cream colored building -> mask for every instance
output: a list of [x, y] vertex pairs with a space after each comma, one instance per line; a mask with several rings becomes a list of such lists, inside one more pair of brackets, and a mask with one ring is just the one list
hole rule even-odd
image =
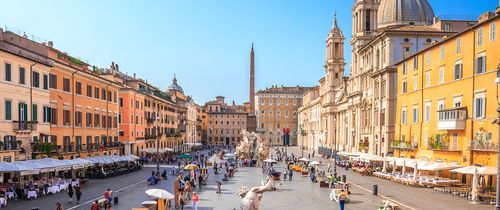
[[[441, 40], [445, 36], [455, 34], [454, 30], [441, 30], [441, 24], [436, 23], [433, 9], [427, 0], [355, 0], [352, 11], [353, 17], [352, 38], [350, 42], [352, 49], [352, 60], [349, 77], [344, 77], [344, 57], [343, 53], [344, 37], [336, 22], [336, 17], [326, 41], [326, 48], [325, 77], [320, 80], [319, 95], [321, 106], [321, 115], [323, 115], [325, 130], [321, 132], [325, 135], [324, 145], [328, 148], [332, 148], [335, 142], [339, 151], [357, 151], [384, 156], [393, 153], [389, 146], [394, 137], [395, 127], [397, 77], [395, 63]], [[462, 24], [474, 24], [470, 21], [448, 21], [442, 24], [451, 24], [452, 28], [457, 29], [463, 28]]]
[[303, 102], [302, 106], [298, 110], [298, 146], [305, 149], [312, 150], [316, 149], [320, 146], [324, 145], [325, 141], [325, 133], [326, 129], [325, 124], [325, 120], [322, 116], [321, 111], [321, 107], [319, 95], [319, 87], [315, 87], [310, 89], [310, 90], [303, 94]]
[[[48, 86], [48, 78], [53, 61], [49, 59], [45, 45], [33, 41], [21, 36], [19, 36], [9, 31], [5, 32], [0, 28], [0, 88], [1, 92], [0, 97], [1, 104], [0, 109], [0, 135], [2, 144], [0, 146], [0, 161], [11, 162], [11, 161], [32, 159], [32, 143], [37, 140], [41, 140], [48, 141], [50, 132], [50, 124], [47, 110], [50, 108], [50, 100]], [[33, 78], [32, 82], [29, 78]]]

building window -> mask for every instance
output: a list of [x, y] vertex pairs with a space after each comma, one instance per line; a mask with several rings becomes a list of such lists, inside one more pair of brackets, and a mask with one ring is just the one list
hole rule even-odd
[[426, 56], [426, 65], [430, 65], [430, 60], [431, 60], [430, 56], [430, 52], [427, 52], [425, 56]]
[[413, 80], [413, 84], [414, 90], [417, 90], [418, 88], [418, 76], [414, 76]]
[[75, 85], [76, 91], [75, 89], [76, 94], [81, 95], [82, 93], [82, 86], [81, 82], [79, 82], [77, 81]]
[[432, 72], [428, 71], [425, 73], [426, 83], [426, 87], [430, 87], [431, 81], [431, 74], [430, 73]]
[[402, 83], [402, 93], [406, 93], [407, 91], [407, 83], [408, 82], [404, 81]]
[[486, 69], [486, 57], [484, 53], [483, 53], [478, 56], [480, 57], [477, 57], [476, 62], [476, 74], [478, 74], [485, 73]]
[[12, 67], [10, 63], [5, 63], [5, 79], [6, 81], [10, 81], [12, 80], [12, 76], [11, 67]]
[[6, 100], [5, 103], [5, 120], [12, 120], [12, 101], [8, 100]]
[[70, 111], [68, 110], [63, 110], [63, 125], [68, 126], [70, 125]]
[[32, 104], [32, 121], [34, 122], [38, 122], [38, 108], [37, 104]]
[[416, 57], [413, 57], [413, 70], [417, 70], [418, 68], [418, 56], [414, 56]]
[[102, 89], [102, 100], [106, 100], [106, 90], [104, 89]]
[[100, 115], [98, 114], [94, 114], [94, 127], [99, 128], [100, 126]]
[[461, 38], [459, 38], [461, 37], [457, 38], [456, 43], [456, 51], [457, 55], [459, 53], [461, 53]]
[[491, 23], [489, 28], [490, 30], [489, 36], [490, 41], [495, 41], [496, 39], [496, 23], [494, 22], [492, 23]]
[[92, 113], [86, 113], [86, 127], [92, 127]]
[[407, 62], [405, 62], [407, 61], [403, 62], [402, 68], [402, 72], [404, 76], [407, 72]]
[[122, 107], [123, 107], [123, 98], [119, 98], [119, 106]]
[[51, 120], [50, 121], [51, 113], [51, 108], [47, 106], [44, 106], [43, 109], [43, 122], [46, 123], [50, 122]]
[[87, 95], [88, 97], [92, 97], [92, 86], [91, 85], [87, 85]]
[[43, 89], [48, 90], [48, 85], [49, 87], [48, 80], [48, 75], [44, 74], [43, 77]]
[[406, 112], [406, 108], [403, 108], [401, 112], [401, 122], [402, 124], [406, 124], [407, 120]]
[[431, 110], [431, 105], [430, 103], [426, 103], [425, 106], [425, 122], [430, 122], [431, 111], [430, 108]]
[[56, 125], [57, 125], [58, 117], [57, 109], [55, 108], [51, 108], [50, 114], [51, 114], [50, 120], [51, 124]]
[[32, 81], [33, 79], [32, 86], [38, 88], [40, 87], [40, 74], [38, 72], [34, 71], [33, 70], [32, 77]]
[[444, 110], [445, 109], [445, 105], [444, 100], [439, 100], [438, 103], [438, 111]]
[[49, 87], [53, 89], [57, 89], [57, 76], [53, 74], [49, 74]]
[[444, 29], [445, 31], [449, 31], [450, 29], [450, 24], [449, 23], [445, 23], [444, 25]]
[[19, 84], [25, 84], [25, 68], [23, 67], [19, 67]]
[[479, 47], [483, 45], [483, 29], [481, 26], [479, 29], [478, 27], [477, 36], [477, 43]]
[[97, 100], [98, 99], [100, 98], [99, 93], [100, 93], [100, 89], [98, 87], [94, 87], [94, 94], [95, 92], [94, 96]]
[[418, 109], [417, 107], [413, 107], [412, 110], [412, 123], [415, 124], [418, 122]]
[[20, 102], [18, 105], [18, 117], [19, 121], [27, 121], [28, 119], [28, 107], [26, 103]]
[[485, 116], [485, 105], [486, 107], [485, 100], [486, 100], [484, 94], [480, 94], [482, 95], [476, 95], [476, 96], [474, 100], [474, 118], [478, 119], [479, 118], [484, 118]]
[[63, 91], [70, 92], [70, 80], [66, 78], [63, 78]]
[[82, 126], [82, 112], [78, 111], [75, 111], [75, 116], [74, 123], [75, 121], [75, 126]]
[[444, 66], [441, 66], [439, 69], [439, 82], [440, 84], [444, 84], [445, 80], [444, 81], [445, 75], [445, 71]]
[[454, 70], [454, 79], [457, 80], [461, 79], [462, 77], [462, 64], [461, 62], [457, 62], [455, 65]]

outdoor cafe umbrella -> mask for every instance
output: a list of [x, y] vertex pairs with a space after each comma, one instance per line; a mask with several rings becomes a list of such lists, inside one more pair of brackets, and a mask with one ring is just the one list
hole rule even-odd
[[267, 159], [265, 160], [264, 161], [264, 162], [269, 163], [277, 163], [277, 161], [273, 159]]
[[159, 189], [148, 189], [145, 193], [150, 196], [157, 198], [166, 199], [172, 199], [175, 197], [172, 194], [165, 190]]
[[184, 169], [185, 170], [196, 170], [200, 168], [196, 165], [192, 164], [189, 164], [185, 166]]
[[309, 160], [305, 158], [300, 158], [299, 161], [301, 161], [308, 162]]
[[317, 161], [312, 161], [312, 162], [308, 164], [310, 165], [319, 165], [321, 164]]
[[474, 173], [472, 181], [471, 200], [474, 202], [477, 201], [479, 190], [479, 178], [478, 169], [476, 168], [474, 172]]

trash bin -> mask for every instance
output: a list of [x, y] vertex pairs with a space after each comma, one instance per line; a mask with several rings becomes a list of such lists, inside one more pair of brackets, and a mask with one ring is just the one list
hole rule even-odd
[[378, 194], [378, 185], [373, 185], [373, 192], [372, 190], [373, 195], [377, 196]]
[[342, 182], [345, 183], [346, 183], [346, 175], [342, 175]]

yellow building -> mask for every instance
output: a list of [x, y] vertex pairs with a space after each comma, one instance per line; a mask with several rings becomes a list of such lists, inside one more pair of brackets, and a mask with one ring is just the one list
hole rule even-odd
[[498, 133], [498, 125], [491, 123], [497, 116], [497, 111], [498, 106], [496, 97], [498, 93], [495, 81], [497, 67], [500, 61], [500, 37], [498, 37], [500, 24], [500, 14], [497, 8], [497, 14], [487, 13], [480, 16], [479, 23], [458, 34], [448, 37], [409, 57], [396, 64], [398, 72], [397, 102], [396, 137], [391, 143], [396, 157], [405, 157], [470, 165], [497, 166]]

